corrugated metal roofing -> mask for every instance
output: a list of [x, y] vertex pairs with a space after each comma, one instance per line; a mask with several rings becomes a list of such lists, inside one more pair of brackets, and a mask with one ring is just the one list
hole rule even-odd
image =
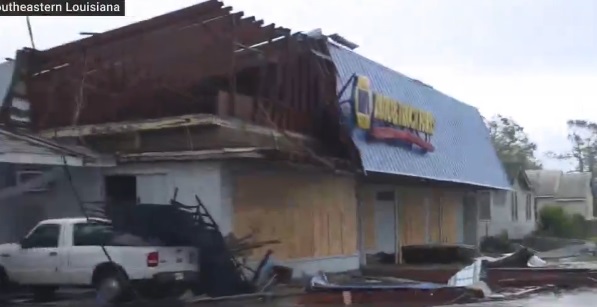
[[[490, 140], [488, 131], [478, 110], [471, 106], [458, 101], [420, 82], [401, 74], [345, 48], [329, 43], [330, 52], [338, 71], [340, 88], [355, 74], [369, 77], [372, 90], [412, 106], [432, 113], [436, 119], [435, 132], [431, 141], [437, 150], [424, 154], [381, 143], [369, 143], [365, 141], [363, 130], [353, 129], [353, 140], [359, 150], [365, 171], [411, 176], [443, 181], [463, 183], [501, 189], [510, 189], [511, 186]], [[350, 99], [350, 91], [345, 91], [341, 100]]]

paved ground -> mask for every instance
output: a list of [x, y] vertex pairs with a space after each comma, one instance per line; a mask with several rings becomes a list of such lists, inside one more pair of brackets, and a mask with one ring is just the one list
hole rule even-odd
[[[520, 300], [500, 302], [492, 302], [476, 304], [459, 305], [470, 307], [487, 307], [491, 306], [500, 307], [566, 307], [570, 306], [581, 307], [595, 306], [597, 301], [597, 289], [568, 292], [560, 294], [541, 294]], [[561, 265], [572, 267], [583, 267], [597, 269], [597, 257], [583, 253], [588, 249], [595, 249], [595, 245], [587, 246], [574, 246], [548, 252], [543, 255], [553, 262], [557, 262]], [[97, 307], [93, 299], [70, 301], [53, 302], [42, 304], [34, 303], [27, 299], [18, 299], [7, 305], [0, 303], [1, 307], [38, 307], [45, 306], [68, 307]], [[216, 306], [239, 307], [243, 306], [250, 307], [257, 307], [270, 306], [274, 307], [291, 306], [287, 302], [268, 305], [264, 304], [247, 304], [247, 302], [236, 304], [232, 302], [226, 302], [225, 304], [213, 305]], [[171, 301], [169, 302], [158, 302], [151, 304], [146, 303], [126, 306], [131, 307], [141, 306], [146, 307], [177, 307], [177, 303]], [[577, 256], [565, 259], [553, 259], [571, 256]], [[77, 293], [79, 297], [88, 295], [89, 294]], [[361, 307], [373, 307], [365, 305]], [[581, 256], [578, 254], [586, 254]]]
[[[577, 307], [594, 307], [597, 300], [597, 289], [595, 290], [581, 290], [559, 294], [553, 294], [549, 293], [536, 295], [525, 299], [511, 301], [493, 302], [459, 305], [452, 306], [473, 307], [564, 307], [572, 306]], [[66, 302], [56, 303], [36, 304], [24, 302], [13, 305], [4, 305], [2, 306], [37, 307], [46, 307], [50, 306], [63, 307], [98, 307], [91, 301], [84, 302], [78, 301], [76, 302]], [[268, 305], [264, 304], [253, 304], [241, 303], [237, 304], [229, 302], [223, 304], [215, 304], [209, 306], [246, 307], [291, 307], [290, 305], [282, 303]], [[162, 303], [155, 303], [150, 306], [146, 304], [126, 306], [131, 307], [141, 306], [146, 307], [176, 307], [177, 305], [172, 302], [164, 302]], [[361, 307], [375, 307], [367, 305], [358, 305]], [[328, 307], [341, 307], [339, 306], [333, 306], [325, 305]], [[208, 305], [199, 305], [203, 307]]]
[[577, 256], [583, 254], [589, 254], [597, 249], [595, 243], [591, 242], [586, 243], [581, 245], [573, 245], [545, 252], [541, 252], [537, 253], [537, 256], [545, 260], [572, 257]]
[[[567, 307], [571, 306], [578, 307], [594, 307], [597, 300], [597, 292], [593, 291], [586, 291], [584, 292], [570, 293], [559, 295], [548, 294], [540, 295], [530, 298], [520, 300], [501, 302], [493, 302], [462, 305], [455, 305], [453, 306], [472, 307], [559, 307]], [[3, 306], [36, 307], [46, 307], [50, 306], [63, 307], [98, 307], [91, 302], [83, 303], [79, 302], [55, 304], [50, 303], [44, 304], [29, 304], [5, 305]], [[258, 304], [252, 305], [227, 303], [226, 307], [262, 307], [266, 306], [273, 307], [290, 307], [292, 306], [281, 304], [274, 304], [270, 305]], [[175, 305], [167, 303], [152, 305], [156, 307], [175, 307]], [[375, 306], [359, 305], [362, 307], [373, 307]], [[325, 305], [329, 307], [341, 307], [339, 306], [333, 306]], [[146, 305], [141, 305], [144, 307], [151, 307]], [[221, 305], [213, 305], [216, 306], [223, 306]]]
[[584, 291], [577, 291], [558, 295], [554, 294], [543, 294], [520, 300], [501, 302], [491, 302], [479, 304], [473, 304], [461, 305], [459, 306], [474, 307], [487, 307], [491, 306], [500, 307], [573, 307], [590, 307], [595, 306], [597, 299], [597, 290], [586, 290]]

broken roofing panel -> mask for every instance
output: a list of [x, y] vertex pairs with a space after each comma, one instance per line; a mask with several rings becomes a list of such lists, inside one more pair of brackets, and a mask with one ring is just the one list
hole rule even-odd
[[554, 197], [559, 187], [563, 172], [559, 170], [527, 170], [526, 173], [530, 180], [535, 192], [537, 197]]
[[[489, 138], [489, 133], [477, 109], [454, 99], [434, 89], [362, 56], [337, 44], [329, 43], [329, 49], [337, 69], [339, 78], [339, 88], [347, 83], [354, 74], [369, 77], [371, 90], [432, 114], [435, 118], [435, 131], [431, 139], [435, 151], [424, 154], [403, 148], [382, 143], [367, 142], [363, 130], [353, 129], [353, 141], [359, 150], [365, 171], [418, 177], [435, 180], [476, 185], [490, 188], [511, 189], [510, 184]], [[339, 101], [345, 101], [351, 98], [351, 90], [345, 90]]]

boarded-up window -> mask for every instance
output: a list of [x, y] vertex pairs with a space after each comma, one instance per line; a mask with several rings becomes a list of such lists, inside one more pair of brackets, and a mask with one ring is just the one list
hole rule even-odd
[[491, 195], [489, 191], [478, 192], [478, 195], [479, 218], [481, 220], [490, 220], [491, 218], [491, 201], [490, 197]]

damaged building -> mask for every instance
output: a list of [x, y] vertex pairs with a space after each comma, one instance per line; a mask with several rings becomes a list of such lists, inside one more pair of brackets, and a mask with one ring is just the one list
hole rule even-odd
[[[198, 195], [225, 234], [252, 235], [261, 240], [278, 239], [282, 243], [256, 251], [252, 257], [256, 261], [271, 247], [275, 258], [303, 272], [353, 270], [366, 263], [366, 253], [398, 251], [404, 245], [432, 243], [477, 243], [477, 216], [475, 191], [491, 189], [508, 189], [509, 184], [492, 147], [478, 110], [355, 53], [355, 45], [337, 35], [325, 36], [319, 32], [299, 33], [243, 15], [218, 1], [211, 0], [181, 10], [45, 50], [21, 49], [17, 53], [0, 115], [8, 130], [26, 129], [62, 145], [86, 149], [86, 153], [112, 163], [73, 165], [73, 182], [85, 204], [104, 204], [107, 214], [116, 214], [118, 207], [142, 203], [167, 204], [177, 188], [177, 201], [191, 205]], [[71, 197], [50, 215], [71, 215], [80, 207]], [[396, 115], [406, 109], [409, 117]]]

